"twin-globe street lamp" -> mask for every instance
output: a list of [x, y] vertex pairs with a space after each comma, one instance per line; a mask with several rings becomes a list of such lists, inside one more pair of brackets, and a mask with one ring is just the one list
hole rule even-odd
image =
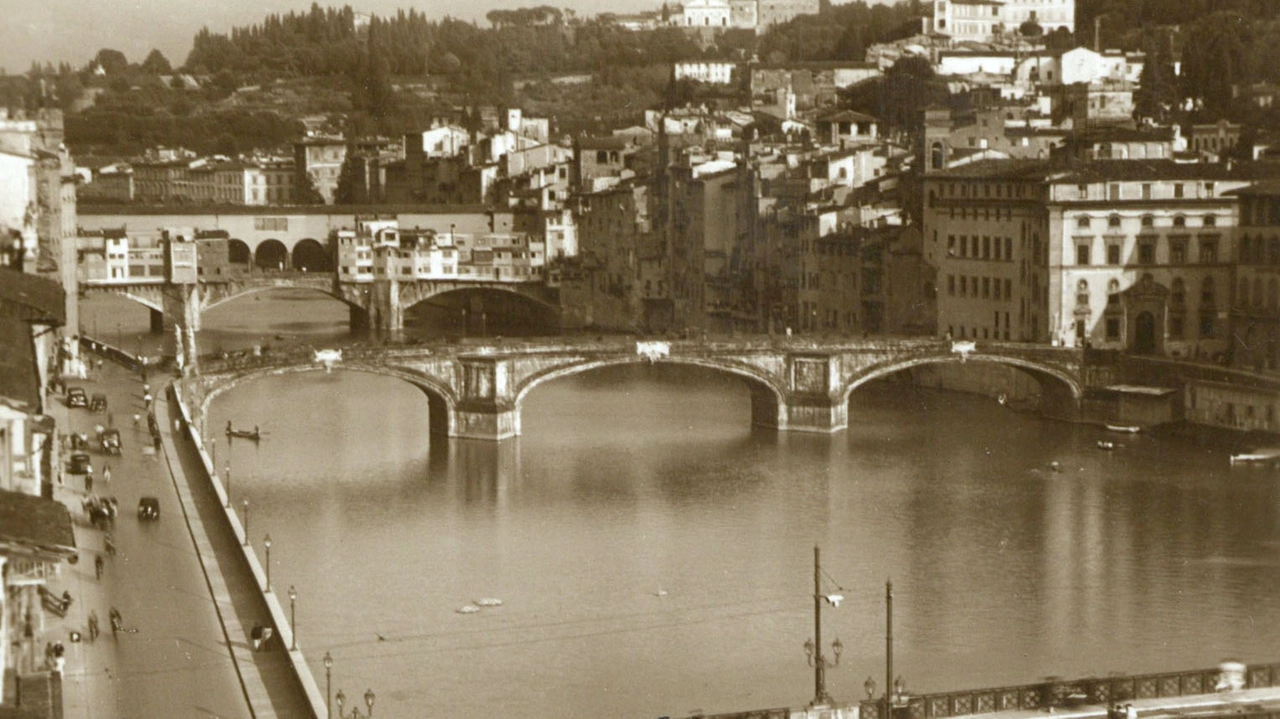
[[369, 717], [373, 717], [373, 708], [376, 696], [371, 689], [367, 689], [363, 696], [364, 702], [367, 709], [367, 715], [362, 715], [358, 706], [353, 706], [350, 714], [344, 713], [344, 705], [346, 701], [346, 697], [340, 688], [335, 697], [339, 711], [338, 715], [340, 719], [361, 719], [365, 716]]

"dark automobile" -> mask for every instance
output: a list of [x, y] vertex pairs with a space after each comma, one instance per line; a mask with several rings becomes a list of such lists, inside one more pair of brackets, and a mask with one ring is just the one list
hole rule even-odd
[[150, 496], [144, 496], [139, 500], [138, 511], [138, 516], [139, 520], [158, 520], [160, 517], [160, 507], [158, 498]]
[[90, 455], [86, 453], [73, 453], [70, 457], [70, 462], [68, 468], [69, 474], [84, 474], [91, 473], [92, 469]]
[[67, 389], [66, 400], [67, 407], [88, 407], [88, 397], [82, 387], [72, 387]]
[[107, 454], [120, 455], [122, 450], [121, 443], [121, 439], [119, 430], [112, 428], [104, 431], [101, 436], [101, 443], [102, 451]]
[[106, 395], [101, 393], [94, 393], [91, 398], [88, 407], [90, 411], [98, 413], [107, 412], [108, 403]]

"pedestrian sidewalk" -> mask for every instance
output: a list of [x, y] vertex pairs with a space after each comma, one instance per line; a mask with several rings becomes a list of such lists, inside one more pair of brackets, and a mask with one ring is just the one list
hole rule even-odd
[[[112, 605], [110, 573], [116, 559], [106, 550], [105, 532], [92, 526], [84, 510], [85, 488], [83, 477], [56, 470], [63, 480], [54, 484], [54, 499], [66, 505], [73, 520], [78, 553], [76, 564], [63, 563], [57, 577], [48, 582], [48, 590], [56, 596], [68, 591], [72, 600], [63, 618], [46, 611], [43, 631], [38, 638], [38, 646], [61, 642], [65, 650], [62, 687], [64, 717], [103, 716], [95, 707], [114, 707], [117, 703], [117, 683], [111, 669], [117, 665], [116, 653], [109, 636], [103, 641], [102, 630], [111, 632], [107, 612]], [[49, 408], [56, 421], [59, 432], [81, 431], [88, 418], [74, 418], [59, 398], [51, 398]], [[104, 491], [106, 482], [100, 476], [101, 468], [96, 467], [94, 490]], [[95, 615], [99, 625], [98, 636], [90, 635], [90, 617]], [[102, 558], [104, 574], [99, 578], [95, 567], [97, 558]], [[94, 464], [101, 464], [99, 457], [93, 456]], [[81, 638], [78, 642], [73, 639], [76, 633]]]

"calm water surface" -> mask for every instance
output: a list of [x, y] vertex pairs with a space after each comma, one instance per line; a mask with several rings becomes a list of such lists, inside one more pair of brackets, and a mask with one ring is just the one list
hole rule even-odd
[[[231, 450], [232, 493], [251, 502], [251, 528], [272, 535], [273, 585], [297, 587], [299, 640], [321, 682], [323, 652], [334, 655], [333, 688], [356, 696], [373, 687], [387, 716], [596, 716], [647, 717], [806, 704], [813, 692], [802, 644], [812, 634], [812, 546], [820, 543], [829, 587], [848, 599], [824, 614], [824, 640], [842, 639], [845, 658], [827, 677], [836, 700], [855, 701], [868, 674], [883, 684], [884, 580], [895, 586], [895, 669], [913, 690], [927, 691], [1034, 681], [1045, 676], [1160, 671], [1210, 666], [1226, 657], [1275, 662], [1280, 634], [1280, 478], [1266, 471], [1229, 470], [1225, 453], [1147, 436], [1109, 438], [1125, 445], [1110, 453], [1095, 448], [1100, 431], [1019, 416], [981, 398], [880, 385], [855, 392], [849, 430], [829, 437], [752, 431], [748, 393], [738, 381], [699, 371], [641, 366], [604, 370], [543, 385], [529, 395], [523, 410], [524, 436], [512, 442], [429, 442], [426, 396], [396, 380], [355, 373], [291, 375], [249, 384], [217, 400], [208, 426], [259, 424], [267, 435], [259, 446], [237, 442]], [[298, 302], [239, 302], [230, 327], [205, 319], [223, 343], [243, 342], [293, 320]], [[318, 304], [334, 316], [307, 329], [318, 342], [341, 335], [347, 317], [339, 304]], [[504, 606], [464, 615], [455, 610], [479, 597], [501, 597]]]

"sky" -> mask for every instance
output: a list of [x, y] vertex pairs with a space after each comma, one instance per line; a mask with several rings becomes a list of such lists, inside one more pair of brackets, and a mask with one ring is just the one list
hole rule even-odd
[[[78, 68], [87, 63], [102, 47], [122, 51], [131, 62], [141, 62], [153, 48], [158, 48], [175, 67], [183, 63], [191, 48], [192, 36], [205, 25], [215, 32], [228, 32], [232, 27], [258, 23], [266, 14], [308, 11], [313, 0], [0, 0], [0, 67], [12, 74], [25, 73], [33, 62], [68, 62]], [[320, 1], [322, 7], [350, 4], [356, 11], [384, 15], [412, 7], [433, 18], [448, 15], [484, 23], [484, 16], [490, 9], [510, 9], [547, 4], [560, 7], [570, 7], [581, 14], [594, 14], [605, 11], [632, 12], [661, 8], [661, 0], [453, 0], [358, 0], [354, 2]]]

